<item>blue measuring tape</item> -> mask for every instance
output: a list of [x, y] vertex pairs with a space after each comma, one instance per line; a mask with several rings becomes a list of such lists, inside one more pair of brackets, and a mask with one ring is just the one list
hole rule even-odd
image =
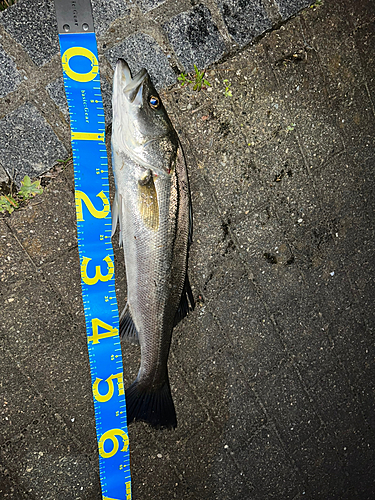
[[[56, 7], [65, 91], [69, 107], [74, 168], [78, 244], [81, 270], [81, 280], [90, 364], [99, 456], [100, 477], [103, 500], [131, 500], [131, 488], [129, 445], [123, 377], [123, 365], [118, 331], [119, 321], [114, 278], [114, 260], [111, 239], [111, 220], [108, 177], [108, 162], [105, 141], [105, 125], [100, 83], [96, 38], [92, 26], [91, 6], [89, 1], [81, 2], [87, 10], [75, 11], [76, 2], [55, 1]], [[80, 15], [84, 21], [79, 23]]]

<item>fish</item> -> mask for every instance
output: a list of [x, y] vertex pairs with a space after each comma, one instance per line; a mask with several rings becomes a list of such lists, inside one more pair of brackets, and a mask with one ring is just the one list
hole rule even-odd
[[119, 223], [119, 243], [124, 250], [127, 285], [127, 303], [120, 316], [120, 337], [140, 345], [141, 359], [139, 371], [135, 380], [125, 391], [128, 423], [139, 420], [147, 423], [156, 428], [176, 428], [177, 420], [169, 379], [167, 365], [173, 328], [195, 305], [187, 271], [189, 249], [192, 241], [192, 207], [186, 161], [179, 138], [146, 69], [142, 69], [133, 78], [128, 65], [123, 59], [119, 59], [114, 70], [112, 104], [113, 111], [111, 144], [113, 169], [116, 190], [112, 210], [112, 237]]

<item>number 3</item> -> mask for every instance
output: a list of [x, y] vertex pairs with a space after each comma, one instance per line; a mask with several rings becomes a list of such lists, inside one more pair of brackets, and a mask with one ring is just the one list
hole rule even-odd
[[95, 276], [91, 278], [87, 276], [87, 269], [88, 263], [93, 259], [86, 257], [82, 257], [81, 272], [81, 277], [84, 283], [88, 285], [95, 285], [99, 281], [103, 281], [103, 282], [111, 280], [114, 274], [114, 265], [110, 257], [106, 256], [103, 260], [107, 263], [108, 274], [104, 276], [101, 274], [101, 270], [100, 265], [95, 267], [96, 271]]

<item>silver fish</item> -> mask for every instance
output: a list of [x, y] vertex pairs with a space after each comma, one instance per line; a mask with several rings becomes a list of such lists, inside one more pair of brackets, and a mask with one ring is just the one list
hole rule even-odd
[[189, 185], [184, 155], [177, 135], [158, 94], [144, 68], [133, 79], [127, 63], [119, 58], [115, 69], [113, 85], [112, 162], [116, 186], [116, 193], [113, 208], [112, 237], [119, 220], [120, 228], [120, 247], [123, 242], [127, 280], [127, 304], [120, 318], [120, 335], [140, 344], [141, 350], [141, 365], [136, 379], [126, 391], [128, 422], [135, 420], [145, 421], [155, 427], [176, 427], [177, 421], [169, 383], [167, 364], [173, 326], [188, 313], [190, 303], [194, 308], [194, 301], [187, 275], [187, 261], [192, 232], [192, 220]]

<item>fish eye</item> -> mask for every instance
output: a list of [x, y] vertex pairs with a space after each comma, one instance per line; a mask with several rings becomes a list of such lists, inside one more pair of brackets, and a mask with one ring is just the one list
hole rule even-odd
[[160, 102], [159, 98], [154, 96], [150, 96], [149, 101], [150, 107], [156, 109], [159, 107], [160, 103]]

